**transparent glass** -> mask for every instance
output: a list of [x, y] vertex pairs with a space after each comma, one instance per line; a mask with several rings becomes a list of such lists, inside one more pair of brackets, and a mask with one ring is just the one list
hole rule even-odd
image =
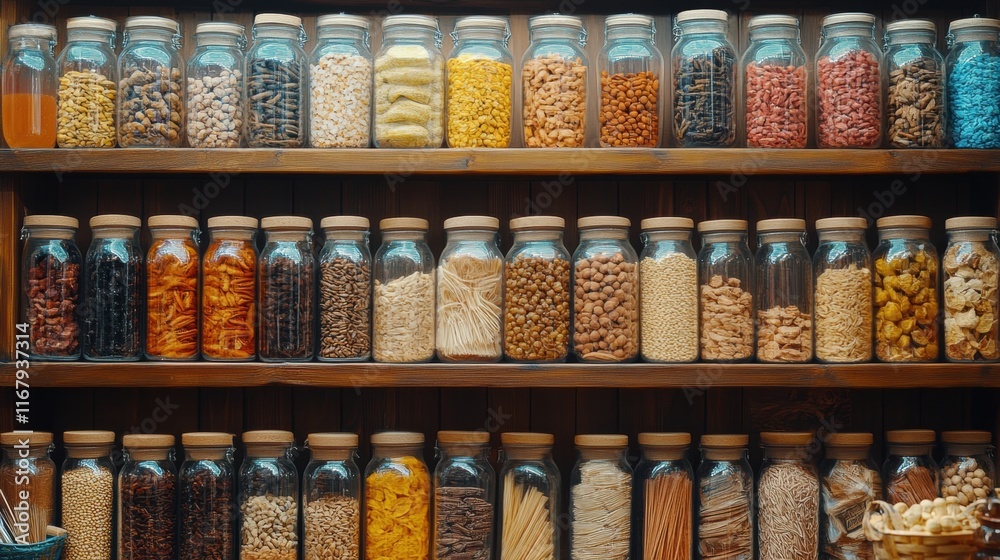
[[889, 146], [897, 148], [945, 148], [947, 143], [945, 116], [947, 106], [945, 99], [945, 68], [944, 59], [936, 47], [936, 32], [929, 30], [901, 29], [886, 33], [885, 66], [883, 79], [886, 85], [886, 112], [888, 120], [887, 139]]
[[309, 139], [311, 148], [364, 148], [369, 146], [371, 141], [371, 117], [373, 92], [373, 60], [367, 28], [359, 25], [343, 24], [330, 24], [317, 27], [317, 41], [309, 60], [310, 98]]
[[1000, 131], [990, 124], [1000, 119], [1000, 39], [997, 28], [986, 25], [981, 27], [973, 27], [955, 31], [949, 34], [949, 52], [946, 59], [947, 82], [948, 132], [951, 144], [956, 148], [970, 148], [993, 149], [1000, 148]]
[[833, 560], [866, 560], [875, 558], [872, 544], [865, 538], [863, 523], [864, 515], [871, 502], [882, 499], [882, 483], [877, 467], [871, 458], [869, 446], [853, 447], [828, 447], [825, 460], [821, 466], [822, 481], [821, 494], [821, 537], [822, 555]]
[[314, 337], [313, 328], [314, 310], [315, 258], [312, 250], [311, 231], [275, 229], [266, 231], [266, 241], [259, 260], [259, 306], [260, 344], [259, 353], [261, 360], [267, 362], [290, 361], [310, 361], [314, 354]]
[[369, 246], [369, 231], [326, 230], [326, 239], [319, 258], [319, 305], [320, 325], [318, 357], [320, 361], [365, 361], [371, 357], [372, 269], [372, 257]]
[[988, 503], [984, 512], [978, 517], [981, 523], [981, 527], [975, 531], [974, 539], [979, 551], [975, 558], [977, 560], [995, 560], [1000, 559], [1000, 500], [992, 499]]
[[515, 230], [513, 244], [505, 259], [504, 328], [504, 355], [508, 360], [520, 362], [553, 362], [564, 361], [569, 353], [570, 336], [571, 278], [570, 254], [564, 245], [562, 230]]
[[125, 463], [118, 477], [118, 559], [123, 560], [137, 560], [150, 558], [169, 559], [176, 556], [177, 502], [177, 473], [173, 464], [174, 454], [171, 448], [148, 449], [126, 448], [124, 452]]
[[874, 37], [874, 25], [864, 22], [846, 22], [825, 26], [821, 33], [821, 44], [817, 54], [816, 83], [817, 98], [816, 102], [817, 144], [818, 148], [877, 148], [881, 145], [883, 120], [881, 75], [882, 53]]
[[303, 555], [305, 560], [358, 560], [360, 553], [362, 481], [360, 471], [355, 462], [357, 455], [355, 448], [313, 448], [310, 460], [303, 473], [302, 508], [304, 531]]
[[178, 557], [187, 560], [229, 560], [234, 558], [235, 500], [235, 486], [234, 451], [232, 447], [222, 446], [218, 447], [185, 447], [186, 457], [179, 470], [179, 538]]
[[754, 258], [747, 243], [747, 232], [717, 232], [705, 233], [702, 237], [702, 245], [698, 258], [699, 265], [701, 336], [700, 354], [704, 361], [748, 361], [754, 356], [754, 304], [753, 300]]
[[198, 344], [200, 339], [198, 308], [199, 256], [197, 251], [201, 233], [195, 228], [151, 227], [152, 243], [146, 257], [146, 358], [152, 360], [195, 360], [199, 354]]
[[118, 81], [117, 68], [117, 57], [114, 51], [116, 33], [99, 25], [92, 27], [69, 27], [76, 22], [67, 22], [67, 42], [57, 60], [59, 76], [58, 95], [58, 112], [56, 137], [58, 148], [113, 148], [116, 144], [115, 113], [115, 100]]
[[916, 228], [885, 228], [879, 230], [879, 245], [873, 253], [875, 264], [875, 329], [877, 358], [884, 362], [934, 362], [938, 356], [938, 303], [937, 299], [938, 265], [937, 251], [930, 242], [928, 230]]
[[490, 560], [493, 556], [494, 530], [496, 503], [496, 474], [489, 461], [490, 444], [462, 443], [438, 443], [438, 463], [434, 471], [433, 485], [434, 489], [434, 560]]
[[495, 230], [456, 229], [447, 231], [447, 243], [441, 255], [437, 272], [436, 348], [439, 359], [449, 362], [498, 362], [502, 356], [502, 300], [504, 280], [503, 271], [504, 256], [498, 248], [498, 236]]
[[306, 99], [302, 95], [302, 89], [307, 86], [308, 57], [305, 52], [306, 36], [303, 27], [283, 24], [255, 24], [253, 28], [253, 43], [247, 54], [247, 113], [246, 136], [249, 147], [288, 148], [304, 147], [307, 141], [306, 116]]
[[256, 323], [257, 319], [256, 300], [257, 251], [255, 244], [256, 230], [233, 228], [210, 229], [209, 245], [202, 258], [202, 292], [201, 349], [203, 358], [210, 361], [252, 361], [257, 357]]
[[663, 229], [643, 232], [642, 239], [644, 246], [639, 258], [640, 297], [640, 349], [643, 360], [650, 362], [692, 362], [698, 359], [699, 340], [698, 331], [698, 273], [697, 256], [692, 243], [692, 233], [690, 229]]
[[85, 304], [80, 312], [83, 322], [83, 355], [85, 359], [95, 361], [138, 361], [143, 355], [142, 320], [142, 273], [143, 254], [139, 245], [139, 228], [122, 226], [96, 228], [92, 230], [93, 239], [86, 256]]
[[815, 355], [818, 360], [829, 363], [858, 363], [870, 361], [873, 349], [871, 256], [866, 245], [864, 229], [845, 229], [819, 230], [819, 244], [813, 257], [815, 318]]
[[51, 148], [56, 146], [58, 75], [54, 54], [56, 42], [55, 28], [41, 24], [23, 24], [10, 27], [7, 53], [4, 58], [2, 70], [2, 125], [4, 139], [10, 148]]
[[639, 289], [638, 256], [628, 240], [628, 228], [599, 227], [580, 230], [580, 242], [573, 255], [574, 269], [574, 356], [581, 361], [606, 362], [627, 362], [636, 359], [639, 351]]
[[498, 558], [525, 558], [528, 554], [528, 544], [533, 543], [531, 557], [540, 560], [556, 560], [560, 558], [560, 507], [561, 478], [558, 468], [553, 459], [551, 447], [508, 446], [503, 449], [503, 460], [500, 476], [499, 492], [500, 512], [498, 527], [499, 539]]
[[[20, 541], [34, 542], [40, 535], [33, 535], [31, 525], [35, 524], [34, 516], [40, 516], [43, 528], [52, 524], [55, 517], [55, 486], [56, 468], [50, 454], [55, 448], [51, 443], [51, 434], [48, 434], [47, 443], [40, 443], [29, 434], [18, 435], [18, 443], [4, 444], [0, 461], [0, 492], [6, 497], [11, 506], [24, 510], [22, 501], [27, 502], [31, 523], [14, 528], [14, 537]], [[27, 492], [27, 499], [22, 500], [23, 492]]]
[[672, 86], [674, 90], [673, 133], [675, 142], [681, 147], [732, 147], [736, 140], [736, 52], [728, 37], [728, 22], [719, 20], [698, 19], [676, 23], [674, 30], [675, 44], [672, 50]]
[[[387, 444], [374, 446], [373, 456], [365, 471], [366, 522], [365, 527], [365, 557], [369, 560], [404, 557], [413, 560], [427, 560], [431, 546], [431, 530], [430, 526], [431, 476], [423, 459], [422, 445]], [[403, 512], [396, 504], [405, 500], [410, 507]]]
[[600, 126], [599, 141], [601, 147], [656, 147], [660, 144], [662, 111], [660, 86], [664, 65], [663, 57], [655, 43], [655, 28], [650, 17], [646, 23], [646, 16], [613, 16], [605, 23], [605, 42], [598, 59], [598, 66], [601, 88], [601, 101], [598, 119]]
[[193, 148], [241, 148], [244, 125], [245, 53], [246, 41], [242, 26], [233, 26], [233, 30], [210, 29], [195, 34], [197, 47], [187, 63], [186, 82], [187, 122], [186, 126], [187, 144]]
[[808, 59], [801, 45], [799, 29], [797, 24], [785, 24], [761, 25], [750, 29], [750, 43], [742, 58], [744, 83], [746, 130], [746, 140], [748, 148], [806, 148], [809, 123], [807, 68]]
[[374, 274], [373, 353], [376, 362], [422, 362], [430, 360], [434, 356], [435, 342], [435, 264], [434, 257], [426, 241], [426, 231], [412, 230], [383, 231], [383, 241], [375, 256]]
[[76, 230], [72, 228], [48, 227], [23, 227], [21, 237], [24, 242], [22, 254], [21, 281], [25, 319], [29, 326], [27, 351], [31, 354], [31, 359], [72, 361], [80, 358], [80, 327], [77, 316], [80, 297], [83, 257], [75, 241]]
[[185, 66], [180, 52], [181, 38], [178, 32], [158, 27], [129, 27], [126, 22], [122, 49], [118, 61], [117, 119], [118, 143], [120, 147], [180, 147], [184, 139], [184, 106], [182, 100], [184, 93], [184, 75]]
[[490, 147], [495, 148], [507, 148], [510, 144], [512, 128], [513, 58], [508, 48], [509, 30], [505, 22], [504, 28], [488, 24], [457, 29], [451, 34], [456, 43], [448, 58], [446, 67], [448, 84], [447, 103], [447, 142], [449, 147], [460, 148]]
[[[626, 456], [628, 447], [588, 448], [578, 447], [578, 459], [571, 473], [570, 486], [570, 558], [587, 558], [599, 553], [601, 557], [610, 560], [630, 560], [632, 471]], [[608, 511], [608, 504], [617, 504], [613, 510]]]
[[74, 536], [67, 540], [62, 556], [67, 560], [112, 560], [115, 528], [113, 523], [115, 503], [116, 469], [111, 458], [112, 445], [67, 445], [65, 446], [66, 456], [61, 469], [61, 527]]
[[803, 231], [771, 231], [758, 234], [758, 248], [755, 260], [756, 266], [756, 277], [757, 359], [762, 362], [777, 363], [803, 363], [811, 361], [813, 356], [813, 335], [812, 324], [813, 302], [813, 273], [811, 260], [806, 246], [807, 234]]
[[746, 448], [721, 449], [709, 448], [702, 446], [703, 458], [696, 472], [699, 487], [697, 495], [698, 521], [698, 553], [700, 558], [729, 558], [735, 560], [754, 560], [754, 476], [748, 460]]
[[633, 557], [637, 559], [684, 558], [694, 558], [694, 472], [686, 456], [686, 449], [642, 446], [641, 458], [635, 468], [632, 501], [632, 535]]
[[587, 35], [582, 23], [575, 18], [552, 16], [551, 23], [530, 23], [530, 42], [522, 59], [521, 74], [523, 101], [522, 105], [524, 146], [531, 148], [572, 147], [586, 147], [587, 109], [588, 58], [584, 49]]
[[297, 560], [299, 533], [298, 525], [299, 479], [294, 461], [296, 454], [294, 446], [281, 443], [256, 443], [247, 445], [247, 454], [239, 470], [240, 560]]
[[949, 230], [947, 247], [942, 261], [944, 309], [945, 357], [952, 362], [993, 361], [1000, 359], [997, 311], [1000, 307], [1000, 292], [998, 288], [998, 266], [1000, 262], [1000, 252], [996, 240], [997, 230], [968, 228]]
[[820, 504], [820, 481], [817, 469], [806, 447], [764, 446], [764, 457], [759, 476], [757, 492], [758, 552], [759, 560], [776, 560], [788, 558], [819, 558]]
[[995, 495], [996, 470], [995, 461], [996, 450], [992, 445], [984, 444], [945, 443], [945, 453], [941, 461], [939, 479], [941, 496], [947, 498], [951, 496], [957, 497], [960, 505], [964, 506]]
[[894, 504], [902, 502], [909, 506], [920, 503], [923, 499], [934, 500], [939, 495], [939, 467], [931, 455], [933, 444], [889, 444], [887, 457], [882, 467], [881, 476], [884, 483], [885, 502]]

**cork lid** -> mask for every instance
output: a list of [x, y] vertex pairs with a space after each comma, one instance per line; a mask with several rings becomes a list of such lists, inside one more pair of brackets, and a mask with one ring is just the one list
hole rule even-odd
[[455, 28], [456, 31], [473, 28], [480, 29], [493, 29], [505, 32], [508, 26], [508, 21], [506, 18], [493, 16], [467, 16], [456, 19]]
[[256, 218], [241, 216], [218, 216], [208, 219], [207, 225], [209, 229], [224, 228], [236, 228], [257, 230], [258, 222]]
[[406, 217], [398, 217], [396, 218], [386, 218], [381, 220], [379, 224], [379, 230], [384, 231], [413, 230], [426, 231], [430, 228], [427, 219]]
[[915, 228], [930, 229], [933, 223], [929, 217], [917, 215], [900, 215], [896, 216], [884, 217], [877, 220], [876, 224], [878, 228]]
[[369, 218], [357, 216], [348, 216], [331, 216], [323, 218], [320, 223], [321, 230], [350, 230], [365, 231], [370, 228], [370, 223]]
[[945, 226], [945, 230], [962, 229], [996, 229], [998, 224], [997, 219], [993, 217], [988, 217], [970, 216], [968, 217], [957, 217], [946, 219]]
[[823, 27], [840, 24], [851, 23], [871, 25], [875, 24], [876, 18], [873, 14], [858, 12], [846, 12], [842, 13], [832, 14], [823, 18], [822, 23]]
[[301, 27], [302, 23], [301, 18], [292, 15], [273, 13], [262, 13], [256, 15], [254, 19], [254, 25], [262, 25], [275, 24], [296, 27]]
[[344, 448], [356, 448], [359, 442], [359, 438], [357, 434], [353, 433], [312, 433], [307, 436], [307, 443], [310, 448], [315, 449]]
[[953, 21], [949, 24], [949, 32], [959, 30], [973, 28], [979, 28], [1000, 29], [1000, 19], [972, 17], [974, 18], [965, 18]]
[[316, 28], [332, 26], [345, 26], [363, 29], [367, 31], [370, 27], [370, 22], [367, 18], [360, 16], [340, 13], [342, 14], [329, 14], [321, 16], [317, 19]]
[[499, 219], [488, 216], [460, 216], [446, 219], [443, 226], [445, 230], [462, 229], [483, 229], [495, 231], [499, 229]]
[[117, 32], [117, 22], [110, 19], [93, 16], [85, 16], [81, 17], [75, 17], [67, 19], [66, 26], [66, 30], [79, 29], [92, 29], [113, 32]]
[[485, 431], [456, 431], [442, 430], [437, 433], [437, 438], [439, 443], [448, 444], [488, 444], [490, 441], [490, 434]]
[[501, 444], [507, 446], [550, 446], [554, 444], [554, 435], [547, 433], [523, 432], [506, 432], [501, 434]]
[[636, 26], [651, 27], [653, 24], [653, 18], [647, 15], [629, 13], [623, 14], [610, 15], [605, 18], [605, 23], [608, 28], [612, 28], [622, 26]]
[[936, 434], [933, 430], [914, 429], [910, 430], [892, 430], [886, 432], [886, 441], [890, 443], [907, 444], [933, 444], [936, 439]]
[[191, 432], [182, 434], [181, 439], [182, 445], [186, 447], [211, 447], [232, 446], [234, 439], [234, 435], [229, 433], [219, 432]]
[[156, 449], [173, 446], [175, 441], [174, 435], [165, 434], [127, 434], [123, 436], [122, 443], [123, 447], [133, 449]]
[[193, 217], [181, 215], [158, 215], [147, 218], [147, 224], [149, 228], [187, 228], [194, 229], [198, 228], [198, 221]]
[[748, 30], [752, 30], [760, 27], [769, 26], [777, 26], [798, 27], [799, 21], [797, 17], [785, 15], [763, 15], [752, 17], [748, 23]]
[[106, 214], [92, 217], [89, 222], [91, 228], [114, 227], [133, 227], [137, 228], [141, 227], [141, 220], [135, 216], [116, 214]]
[[371, 435], [371, 443], [374, 445], [419, 445], [424, 443], [424, 434], [417, 432], [390, 431]]
[[78, 229], [79, 225], [79, 221], [75, 218], [66, 216], [56, 215], [48, 215], [40, 214], [38, 215], [30, 215], [24, 217], [23, 224], [26, 227], [52, 227]]
[[628, 436], [617, 434], [584, 434], [584, 435], [575, 435], [574, 442], [577, 447], [588, 448], [620, 447], [624, 447], [628, 446]]
[[697, 226], [698, 231], [702, 233], [723, 232], [746, 232], [748, 228], [748, 221], [740, 219], [721, 219], [719, 220], [712, 220], [700, 222]]
[[679, 12], [676, 18], [677, 23], [696, 20], [709, 20], [728, 21], [728, 13], [722, 10], [708, 9], [696, 9]]
[[383, 19], [381, 28], [386, 29], [395, 26], [409, 25], [410, 26], [419, 26], [438, 30], [438, 19], [432, 16], [409, 14], [402, 14], [400, 15], [390, 15]]
[[885, 33], [894, 33], [902, 31], [924, 31], [936, 33], [936, 26], [933, 21], [926, 19], [903, 19], [885, 25]]
[[18, 445], [23, 441], [27, 440], [29, 447], [46, 447], [53, 443], [53, 434], [49, 432], [31, 432], [27, 433], [13, 432], [0, 433], [0, 445]]
[[874, 438], [872, 433], [832, 433], [827, 438], [825, 443], [829, 447], [852, 447], [869, 446], [873, 444]]
[[94, 430], [83, 430], [81, 431], [68, 431], [63, 433], [63, 443], [67, 445], [107, 444], [111, 444], [115, 442], [115, 433], [110, 431]]
[[682, 217], [656, 217], [643, 219], [640, 223], [640, 227], [642, 231], [665, 229], [693, 229], [694, 223], [693, 219]]
[[591, 216], [589, 217], [583, 217], [578, 219], [578, 229], [609, 228], [628, 228], [632, 224], [628, 218], [613, 216]]
[[749, 446], [749, 436], [741, 434], [707, 434], [702, 436], [700, 442], [703, 447], [714, 448], [741, 448]]
[[180, 33], [180, 27], [178, 22], [172, 19], [158, 16], [134, 16], [126, 19], [124, 26], [125, 30], [137, 28], [146, 28], [150, 27], [163, 29], [171, 31], [175, 33]]
[[638, 441], [641, 446], [660, 447], [686, 447], [690, 445], [692, 440], [690, 433], [651, 433], [647, 432], [638, 434]]
[[756, 227], [758, 233], [766, 232], [783, 231], [804, 232], [806, 228], [806, 224], [805, 220], [792, 218], [780, 218], [778, 219], [771, 219], [761, 220], [757, 222]]
[[224, 22], [205, 22], [197, 24], [195, 34], [205, 34], [216, 33], [237, 36], [241, 36], [245, 35], [245, 27], [239, 24]]
[[242, 441], [246, 444], [286, 444], [290, 445], [294, 443], [294, 435], [291, 431], [275, 430], [257, 430], [253, 431], [244, 432], [242, 436]]
[[566, 227], [564, 218], [553, 216], [528, 216], [511, 219], [509, 225], [511, 231], [543, 229], [548, 230], [562, 230]]
[[539, 27], [550, 26], [563, 26], [575, 28], [583, 30], [584, 26], [582, 19], [574, 16], [555, 14], [535, 16], [529, 19], [529, 29], [535, 29]]
[[941, 438], [944, 443], [963, 444], [992, 444], [992, 433], [985, 431], [946, 431], [941, 433]]
[[760, 437], [761, 443], [765, 446], [802, 446], [810, 444], [814, 438], [814, 434], [807, 432], [761, 432]]
[[275, 216], [273, 217], [266, 217], [261, 220], [261, 228], [264, 230], [287, 230], [310, 231], [312, 228], [312, 220], [306, 217], [292, 216]]
[[818, 231], [826, 230], [845, 229], [852, 229], [863, 230], [867, 229], [868, 224], [866, 218], [842, 217], [836, 217], [832, 218], [826, 218], [820, 219], [815, 222], [815, 226]]
[[8, 39], [23, 37], [32, 37], [46, 39], [52, 41], [56, 41], [57, 37], [57, 31], [55, 27], [47, 24], [35, 23], [27, 23], [23, 24], [18, 24], [10, 26], [8, 30]]

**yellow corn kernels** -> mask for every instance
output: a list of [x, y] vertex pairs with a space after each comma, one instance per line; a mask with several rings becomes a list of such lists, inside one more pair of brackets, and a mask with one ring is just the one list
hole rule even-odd
[[486, 147], [504, 148], [509, 146], [511, 134], [511, 105], [512, 65], [476, 55], [463, 54], [448, 60], [447, 66], [448, 74], [448, 125], [448, 146], [459, 148]]

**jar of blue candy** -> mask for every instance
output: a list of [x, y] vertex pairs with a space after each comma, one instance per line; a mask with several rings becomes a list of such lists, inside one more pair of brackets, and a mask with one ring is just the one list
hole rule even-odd
[[950, 23], [948, 41], [950, 50], [946, 60], [948, 108], [948, 128], [951, 141], [956, 148], [1000, 148], [1000, 20], [976, 17], [957, 20]]

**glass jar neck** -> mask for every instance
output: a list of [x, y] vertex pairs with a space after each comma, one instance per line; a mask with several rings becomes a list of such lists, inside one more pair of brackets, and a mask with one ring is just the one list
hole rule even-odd
[[794, 243], [803, 244], [804, 232], [794, 231], [774, 231], [774, 232], [759, 233], [759, 241], [761, 245], [784, 243]]
[[357, 243], [367, 243], [369, 239], [369, 232], [365, 231], [339, 230], [334, 231], [325, 231], [325, 243], [340, 243], [344, 242]]
[[679, 447], [645, 446], [642, 449], [642, 455], [644, 459], [655, 461], [679, 461], [685, 459], [687, 448]]
[[874, 40], [874, 28], [871, 24], [863, 23], [842, 23], [827, 26], [822, 31], [822, 37], [826, 39], [841, 38], [857, 38], [870, 39]]
[[110, 458], [112, 448], [112, 444], [96, 444], [92, 445], [66, 445], [65, 448], [67, 458], [78, 459]]
[[954, 44], [969, 42], [979, 42], [984, 41], [997, 43], [1000, 39], [1000, 33], [997, 29], [989, 27], [973, 27], [951, 32], [951, 40]]
[[702, 241], [703, 246], [717, 243], [746, 243], [748, 234], [745, 232], [713, 232], [703, 234]]
[[521, 243], [543, 241], [548, 241], [554, 243], [562, 243], [564, 233], [560, 230], [521, 230], [513, 233], [514, 237], [513, 242], [516, 244]]
[[503, 449], [505, 457], [509, 460], [528, 461], [543, 461], [551, 458], [552, 448], [548, 446], [508, 446]]
[[49, 452], [51, 445], [29, 445], [26, 449], [22, 449], [12, 446], [6, 446], [3, 448], [4, 454], [8, 456], [12, 461], [16, 461], [20, 459], [31, 459], [36, 460], [38, 459], [49, 458]]
[[765, 25], [752, 29], [749, 34], [751, 42], [771, 40], [785, 40], [799, 42], [800, 38], [799, 28], [794, 26], [782, 25], [767, 26]]
[[611, 26], [606, 28], [606, 42], [625, 40], [637, 40], [652, 41], [654, 37], [654, 30], [652, 27], [643, 25], [619, 25], [617, 26]]
[[555, 40], [577, 42], [582, 44], [585, 40], [585, 32], [577, 27], [562, 25], [544, 25], [531, 28], [529, 33], [531, 42], [538, 42], [551, 40]]
[[948, 232], [948, 237], [950, 242], [974, 242], [972, 241], [985, 242], [993, 238], [996, 233], [996, 230], [986, 229], [956, 229]]
[[496, 243], [497, 232], [493, 230], [453, 230], [447, 232], [447, 243], [458, 242], [471, 242]]
[[128, 462], [155, 461], [165, 461], [169, 459], [171, 452], [171, 448], [125, 448], [128, 458]]
[[870, 454], [870, 448], [866, 446], [862, 447], [826, 447], [826, 456], [828, 459], [839, 460], [864, 461], [868, 459]]
[[922, 228], [886, 228], [878, 230], [880, 240], [888, 240], [903, 239], [913, 241], [929, 241], [929, 230]]
[[198, 48], [216, 46], [220, 47], [241, 48], [245, 47], [245, 40], [243, 37], [229, 33], [201, 33], [194, 36]]
[[355, 448], [351, 447], [344, 447], [340, 448], [310, 448], [311, 456], [311, 461], [334, 461], [345, 462], [353, 458], [355, 453]]
[[232, 240], [251, 241], [255, 238], [256, 231], [254, 230], [238, 228], [220, 228], [210, 230], [210, 236], [211, 240]]
[[864, 243], [865, 237], [865, 231], [858, 229], [835, 229], [831, 230], [819, 230], [818, 235], [819, 243], [830, 242], [843, 242]]
[[606, 227], [608, 228], [592, 228], [580, 230], [579, 234], [581, 243], [583, 241], [607, 239], [618, 240], [628, 240], [628, 228]]
[[698, 34], [715, 34], [726, 35], [728, 31], [728, 22], [717, 20], [696, 20], [692, 21], [678, 23], [674, 34], [679, 37], [684, 36]]
[[643, 241], [648, 244], [666, 241], [671, 241], [691, 243], [692, 239], [692, 232], [689, 230], [652, 230], [642, 234]]
[[36, 50], [51, 53], [55, 43], [46, 38], [26, 36], [10, 38], [9, 43], [9, 48], [11, 51], [26, 50]]
[[578, 449], [581, 461], [619, 461], [624, 460], [627, 448], [611, 447], [604, 448], [602, 447], [587, 447]]
[[889, 456], [908, 456], [915, 457], [930, 456], [933, 444], [900, 444], [889, 444], [888, 449]]
[[289, 444], [279, 443], [259, 443], [255, 444], [247, 444], [246, 453], [247, 458], [281, 460], [287, 458], [290, 448]]
[[440, 47], [440, 34], [438, 30], [422, 26], [396, 25], [383, 29], [383, 43], [389, 41], [416, 41], [425, 42]]
[[887, 40], [887, 44], [891, 46], [901, 45], [918, 44], [934, 45], [936, 41], [936, 34], [926, 30], [902, 30], [894, 32], [890, 32], [886, 34]]
[[374, 445], [373, 454], [373, 459], [384, 458], [388, 458], [411, 457], [420, 458], [422, 454], [422, 444], [385, 444], [381, 445]]
[[253, 33], [255, 40], [285, 40], [298, 43], [302, 41], [303, 32], [301, 28], [288, 25], [276, 24], [265, 24], [254, 26]]
[[427, 233], [425, 231], [411, 230], [398, 230], [394, 231], [382, 232], [382, 238], [385, 243], [402, 241], [419, 242], [426, 242], [426, 237]]
[[169, 30], [157, 28], [135, 28], [124, 31], [126, 45], [139, 41], [152, 41], [161, 42], [169, 45], [173, 45], [175, 33]]
[[271, 231], [266, 231], [266, 243], [273, 243], [284, 242], [303, 243], [309, 241], [311, 234], [309, 231], [293, 230], [275, 230]]
[[62, 240], [72, 240], [75, 236], [76, 230], [71, 228], [43, 227], [25, 227], [23, 238], [28, 239], [32, 238]]
[[464, 457], [475, 460], [484, 460], [488, 459], [490, 448], [488, 444], [460, 443], [441, 443], [439, 445], [442, 456], [454, 459]]
[[747, 452], [747, 448], [706, 448], [708, 447], [702, 449], [703, 457], [705, 461], [722, 461], [733, 462], [745, 459]]
[[194, 461], [220, 461], [229, 460], [232, 447], [219, 447], [191, 447], [185, 448], [185, 456], [187, 460]]
[[976, 444], [954, 443], [945, 444], [946, 455], [951, 456], [976, 456], [987, 455], [988, 451], [992, 446], [988, 444]]
[[330, 25], [317, 28], [317, 39], [323, 41], [346, 43], [355, 42], [363, 42], [367, 48], [369, 35], [366, 31], [360, 28], [352, 26], [334, 25]]
[[138, 228], [128, 227], [109, 227], [105, 228], [96, 228], [92, 230], [93, 239], [125, 239], [130, 240], [135, 238], [138, 232]]
[[507, 33], [503, 30], [491, 27], [489, 28], [479, 28], [473, 27], [455, 31], [454, 36], [456, 43], [475, 42], [482, 42], [499, 43], [506, 48], [507, 42]]
[[67, 30], [67, 43], [97, 42], [104, 44], [101, 46], [108, 46], [113, 47], [114, 43], [115, 33], [110, 31], [84, 28]]
[[152, 240], [175, 239], [187, 241], [192, 239], [194, 235], [194, 230], [186, 228], [151, 228], [150, 232]]
[[764, 446], [764, 460], [794, 461], [809, 462], [810, 454], [807, 448], [803, 446]]

